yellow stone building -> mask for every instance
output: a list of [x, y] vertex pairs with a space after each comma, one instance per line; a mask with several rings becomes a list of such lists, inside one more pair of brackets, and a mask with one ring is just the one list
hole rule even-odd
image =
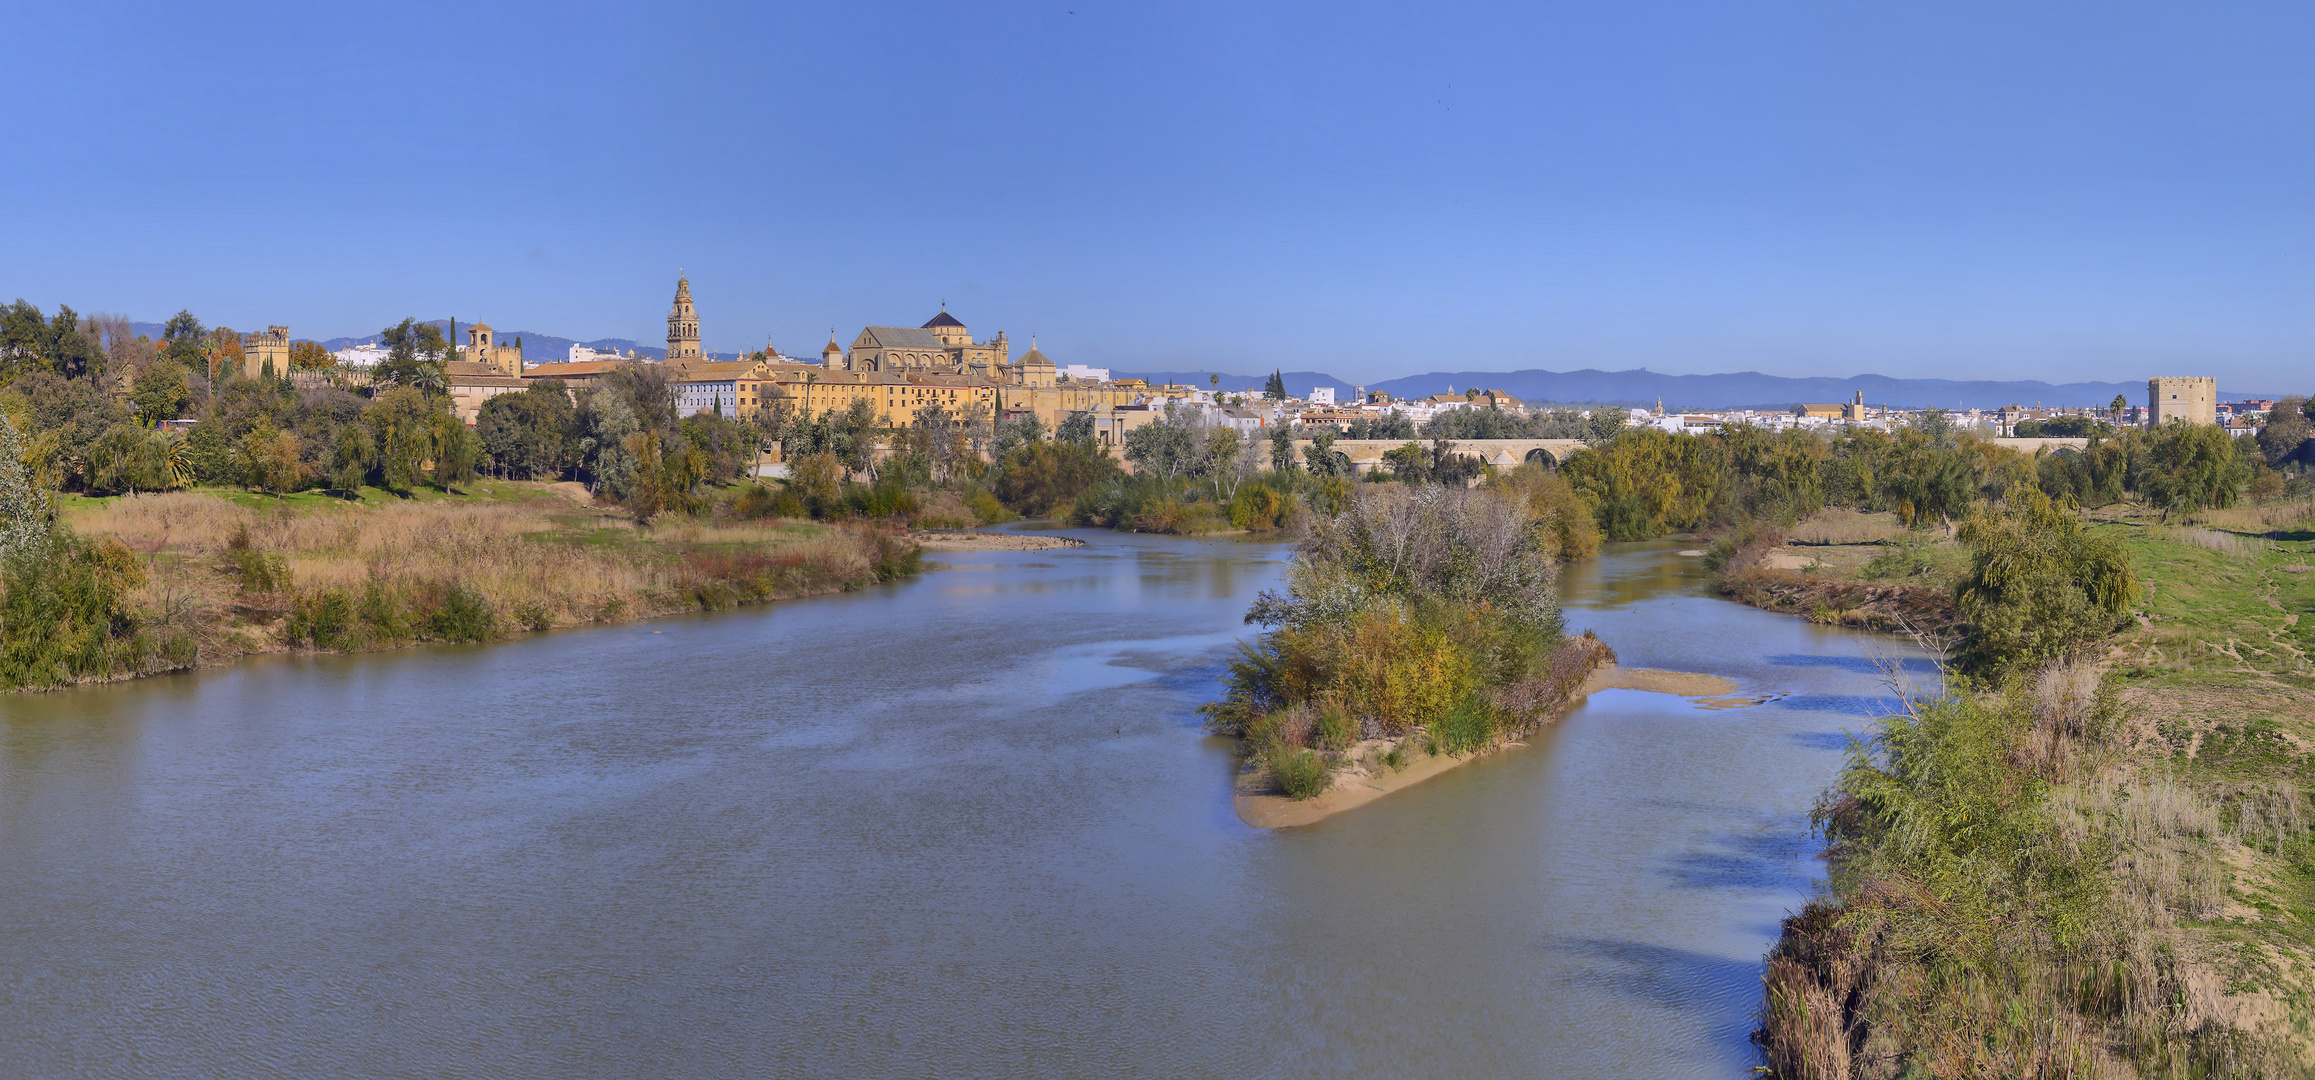
[[262, 333], [255, 332], [242, 334], [241, 341], [243, 356], [242, 373], [244, 377], [255, 378], [266, 373], [268, 362], [272, 374], [278, 378], [286, 378], [291, 370], [289, 355], [291, 342], [288, 327], [279, 325], [272, 325]]
[[[864, 326], [840, 366], [851, 372], [918, 373], [950, 375], [974, 375], [994, 381], [1006, 381], [1010, 358], [1009, 343], [1002, 330], [988, 342], [976, 342], [965, 325], [946, 311], [944, 303], [940, 312], [920, 327]], [[823, 350], [824, 362], [836, 369], [831, 350]]]
[[467, 328], [467, 342], [457, 350], [460, 361], [488, 368], [503, 376], [519, 378], [523, 374], [524, 364], [521, 345], [500, 341], [493, 330], [485, 324], [478, 323]]
[[2217, 423], [2216, 381], [2214, 377], [2158, 377], [2149, 380], [2148, 427], [2157, 427], [2170, 422], [2212, 425]]

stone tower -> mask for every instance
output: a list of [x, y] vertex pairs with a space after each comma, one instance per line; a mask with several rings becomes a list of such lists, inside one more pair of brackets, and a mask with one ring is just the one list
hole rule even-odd
[[2158, 377], [2149, 380], [2147, 426], [2156, 428], [2173, 421], [2206, 425], [2216, 424], [2216, 377]]
[[668, 321], [666, 360], [672, 362], [682, 360], [695, 360], [701, 358], [699, 324], [689, 289], [687, 277], [679, 273], [679, 280]]

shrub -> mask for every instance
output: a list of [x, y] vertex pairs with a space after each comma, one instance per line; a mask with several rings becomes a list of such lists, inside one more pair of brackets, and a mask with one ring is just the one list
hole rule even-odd
[[327, 589], [297, 597], [285, 627], [285, 637], [292, 646], [303, 644], [315, 649], [332, 650], [348, 648], [357, 644], [354, 633], [356, 624], [353, 599], [343, 589]]
[[1283, 528], [1293, 513], [1294, 501], [1291, 492], [1282, 492], [1265, 483], [1246, 483], [1239, 486], [1229, 505], [1229, 520], [1234, 527], [1251, 531], [1268, 531]]
[[1273, 784], [1290, 799], [1303, 800], [1317, 796], [1327, 790], [1332, 781], [1331, 771], [1322, 755], [1308, 749], [1294, 749], [1272, 759], [1269, 768]]
[[1994, 681], [2018, 671], [2036, 669], [2107, 634], [2121, 622], [2142, 591], [2124, 548], [2113, 540], [2090, 535], [2080, 516], [2056, 507], [2037, 489], [2021, 486], [2012, 490], [2007, 505], [1975, 511], [1961, 528], [1960, 538], [1973, 546], [1972, 570], [1955, 593], [1959, 612], [1968, 624], [1959, 658], [1965, 671]]
[[964, 501], [982, 524], [998, 524], [1019, 519], [1021, 515], [1009, 509], [992, 493], [985, 489], [974, 488]]
[[730, 507], [733, 515], [743, 519], [790, 518], [799, 519], [811, 517], [810, 508], [794, 486], [776, 486], [758, 483], [747, 485], [733, 500]]
[[1929, 573], [1935, 568], [1927, 553], [1927, 547], [1916, 533], [1909, 532], [1890, 542], [1885, 542], [1884, 550], [1866, 562], [1862, 568], [1863, 576], [1872, 579], [1912, 578]]
[[270, 554], [243, 547], [230, 550], [229, 555], [243, 592], [253, 594], [271, 594], [287, 591], [291, 584], [291, 577], [285, 558], [278, 554]]
[[1359, 726], [1349, 715], [1339, 708], [1329, 708], [1320, 713], [1317, 725], [1317, 742], [1322, 748], [1332, 751], [1346, 750], [1359, 740]]
[[1430, 728], [1434, 752], [1450, 754], [1466, 753], [1482, 749], [1491, 743], [1496, 733], [1493, 711], [1475, 698], [1466, 698], [1441, 716]]
[[443, 591], [440, 601], [427, 616], [424, 627], [429, 635], [443, 641], [467, 643], [481, 642], [493, 637], [497, 614], [490, 601], [479, 592], [462, 582], [452, 582]]
[[95, 545], [60, 529], [42, 541], [18, 549], [0, 561], [0, 688], [45, 687], [81, 680], [182, 666], [167, 657], [183, 648], [142, 633], [126, 601], [127, 592], [144, 583], [143, 569], [131, 552], [114, 540]]

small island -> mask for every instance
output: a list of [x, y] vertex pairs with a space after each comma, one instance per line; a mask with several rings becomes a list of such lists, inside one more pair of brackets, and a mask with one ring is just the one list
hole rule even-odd
[[1390, 485], [1362, 492], [1338, 515], [1313, 518], [1283, 593], [1263, 592], [1246, 618], [1270, 629], [1232, 660], [1223, 699], [1203, 707], [1209, 731], [1237, 738], [1243, 758], [1236, 801], [1241, 819], [1260, 828], [1300, 825], [1355, 807], [1507, 746], [1560, 717], [1595, 689], [1622, 687], [1726, 698], [1737, 686], [1720, 677], [1616, 668], [1614, 651], [1590, 633], [1566, 635], [1557, 593], [1557, 529], [1527, 501], [1502, 490]]

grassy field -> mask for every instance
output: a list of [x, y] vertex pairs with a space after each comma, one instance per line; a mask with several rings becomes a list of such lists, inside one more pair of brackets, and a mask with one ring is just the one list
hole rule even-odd
[[117, 541], [144, 563], [143, 580], [129, 599], [145, 624], [191, 632], [200, 644], [199, 662], [220, 663], [248, 653], [296, 648], [345, 651], [393, 647], [428, 640], [478, 641], [562, 627], [633, 619], [851, 589], [915, 571], [916, 546], [888, 527], [769, 519], [746, 521], [668, 517], [644, 527], [620, 510], [595, 506], [580, 485], [484, 481], [458, 493], [363, 491], [357, 500], [311, 492], [280, 497], [225, 490], [59, 500], [59, 515], [76, 532], [95, 541]]
[[[2267, 1076], [2315, 1074], [2315, 817], [2306, 786], [2315, 740], [2315, 504], [2303, 501], [2206, 513], [2189, 524], [2125, 506], [2092, 512], [2092, 533], [2121, 541], [2145, 590], [2128, 624], [2084, 665], [2058, 670], [1969, 709], [1925, 712], [1915, 724], [1974, 722], [1991, 739], [1977, 787], [2042, 793], [2012, 807], [2036, 857], [1985, 863], [2016, 875], [1987, 902], [2021, 905], [2028, 922], [1971, 924], [1965, 884], [1924, 886], [1923, 899], [1892, 900], [1890, 881], [1913, 881], [1908, 864], [1880, 854], [1867, 875], [1789, 923], [1771, 968], [1769, 1053], [1779, 1075], [1872, 1075], [1900, 1065], [1924, 1075], [1973, 1075], [2021, 1068], [2039, 1075]], [[1907, 534], [1875, 516], [1835, 511], [1781, 531], [1725, 540], [1717, 550], [1725, 588], [1739, 598], [1829, 621], [1867, 622], [1839, 600], [1902, 585], [1919, 613], [1967, 573], [1969, 552], [1936, 532]], [[1890, 952], [1891, 928], [1920, 925], [1947, 941], [1958, 931], [2021, 935], [2007, 960], [1958, 963], [1952, 950]], [[2063, 895], [2081, 914], [2081, 935], [2070, 944], [2020, 927], [2054, 926], [2069, 858], [2094, 869], [2088, 890]], [[2049, 720], [2095, 695], [2107, 720], [2070, 727]], [[1957, 827], [1927, 851], [1966, 850], [1970, 829]], [[1942, 752], [1958, 753], [1968, 740], [1943, 736]], [[2083, 963], [2111, 972], [2084, 982]], [[2093, 983], [2117, 988], [2109, 998], [2083, 988]], [[1825, 1018], [1846, 1016], [1845, 1038]]]

